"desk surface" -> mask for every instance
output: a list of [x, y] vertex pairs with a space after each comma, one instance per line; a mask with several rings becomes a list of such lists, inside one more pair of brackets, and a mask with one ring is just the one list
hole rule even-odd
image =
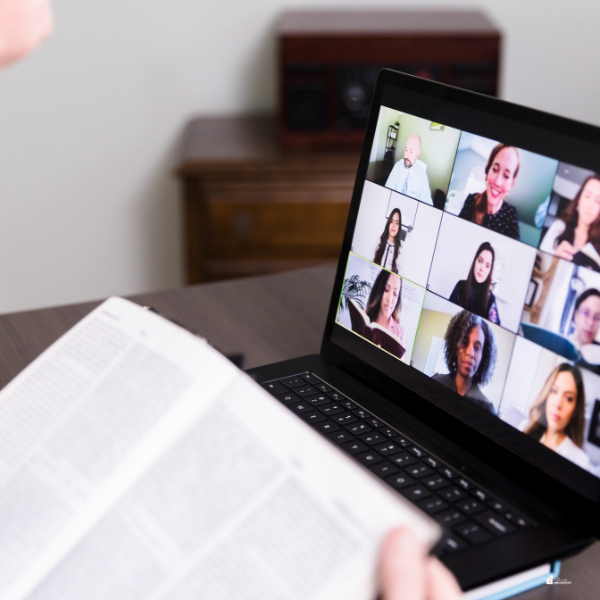
[[[256, 278], [208, 284], [136, 296], [130, 299], [144, 305], [150, 305], [207, 338], [212, 344], [224, 353], [244, 353], [247, 368], [318, 352], [334, 277], [334, 267], [324, 267]], [[99, 303], [95, 302], [4, 315], [0, 315], [0, 386], [2, 387], [37, 356]], [[597, 597], [600, 586], [600, 542], [577, 556], [564, 561], [560, 577], [571, 581], [570, 585], [543, 586], [515, 597], [519, 600], [585, 600]]]

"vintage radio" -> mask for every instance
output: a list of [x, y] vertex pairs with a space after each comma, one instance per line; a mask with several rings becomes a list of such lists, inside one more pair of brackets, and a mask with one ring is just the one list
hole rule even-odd
[[497, 95], [501, 34], [482, 13], [472, 11], [436, 12], [369, 11], [317, 12], [284, 12], [277, 25], [279, 56], [279, 107], [278, 130], [281, 147], [289, 149], [356, 149], [361, 147], [378, 70], [386, 67], [489, 95]]

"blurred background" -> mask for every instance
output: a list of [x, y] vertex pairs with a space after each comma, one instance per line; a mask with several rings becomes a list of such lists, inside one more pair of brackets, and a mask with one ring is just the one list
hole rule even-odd
[[[277, 104], [276, 79], [276, 21], [285, 9], [323, 9], [323, 3], [315, 0], [256, 0], [252, 3], [230, 0], [214, 3], [201, 0], [54, 0], [56, 32], [34, 55], [1, 73], [0, 83], [0, 313], [168, 288], [192, 281], [186, 268], [181, 190], [174, 172], [180, 162], [182, 137], [186, 123], [195, 118], [274, 112]], [[499, 97], [600, 126], [600, 38], [597, 34], [600, 11], [598, 0], [561, 0], [550, 5], [542, 0], [434, 0], [377, 2], [380, 9], [480, 9], [502, 33]], [[358, 0], [327, 0], [327, 9], [374, 8]], [[242, 232], [253, 224], [237, 218], [236, 227]]]

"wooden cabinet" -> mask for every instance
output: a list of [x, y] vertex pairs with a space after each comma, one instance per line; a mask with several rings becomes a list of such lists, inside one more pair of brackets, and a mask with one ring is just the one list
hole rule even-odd
[[359, 158], [358, 153], [286, 153], [277, 148], [275, 136], [275, 119], [269, 115], [231, 118], [200, 118], [189, 123], [183, 136], [177, 170], [183, 192], [186, 272], [188, 284], [221, 279], [275, 272], [333, 262], [338, 260]]

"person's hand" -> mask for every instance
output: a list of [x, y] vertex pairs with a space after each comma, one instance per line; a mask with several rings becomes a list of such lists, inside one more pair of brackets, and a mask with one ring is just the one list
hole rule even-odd
[[575, 247], [570, 243], [566, 241], [562, 241], [556, 248], [554, 251], [555, 256], [562, 258], [569, 261], [572, 261], [574, 255], [577, 251]]
[[428, 556], [426, 548], [420, 543], [414, 533], [409, 528], [399, 528], [390, 533], [383, 544], [380, 558], [379, 571], [380, 584], [383, 600], [458, 600], [462, 597], [462, 593], [454, 576], [435, 558]]
[[32, 50], [51, 33], [53, 26], [53, 20], [50, 0], [0, 0], [0, 68], [26, 55]]

